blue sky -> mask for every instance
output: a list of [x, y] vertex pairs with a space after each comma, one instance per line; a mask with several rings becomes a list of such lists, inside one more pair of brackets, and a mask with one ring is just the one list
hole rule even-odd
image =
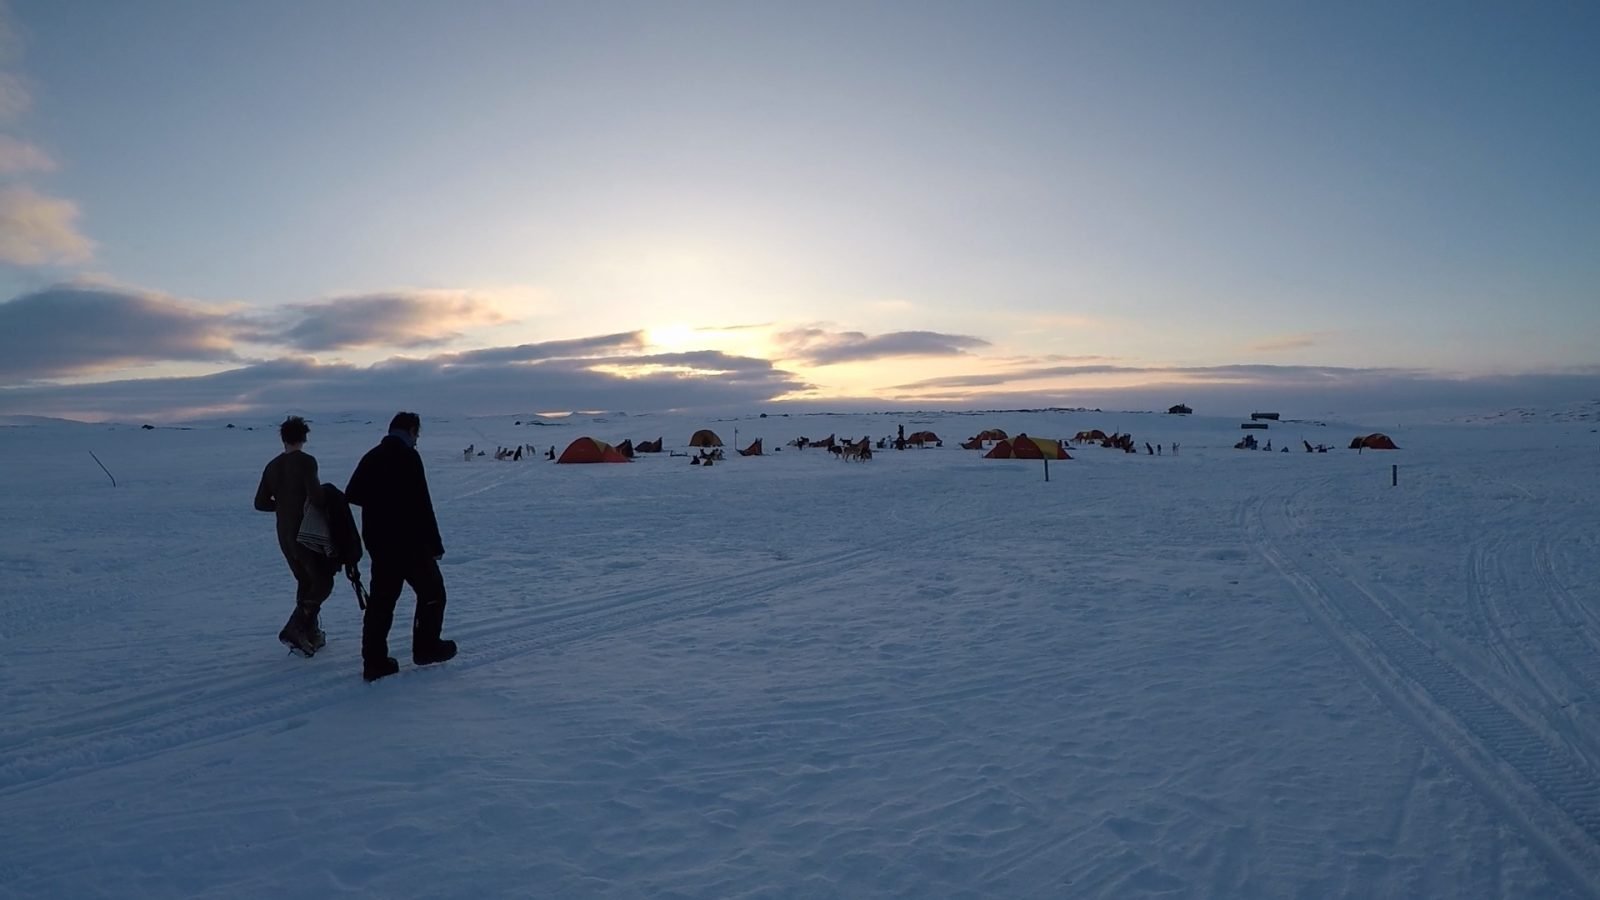
[[1600, 6], [1588, 3], [950, 3], [32, 2], [11, 2], [0, 48], [0, 413], [172, 417], [365, 405], [495, 412], [579, 409], [752, 408], [770, 401], [880, 406], [1129, 405], [1198, 397], [1230, 413], [1271, 397], [1319, 413], [1386, 401], [1417, 405], [1552, 401], [1600, 396], [1600, 58]]

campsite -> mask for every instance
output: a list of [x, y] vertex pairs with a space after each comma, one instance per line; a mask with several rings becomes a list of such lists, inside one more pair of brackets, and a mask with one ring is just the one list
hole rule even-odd
[[[1295, 453], [1235, 451], [1238, 417], [1045, 411], [736, 417], [646, 416], [554, 419], [428, 417], [421, 449], [446, 545], [447, 634], [462, 644], [457, 660], [369, 685], [360, 682], [356, 603], [342, 584], [324, 611], [329, 645], [312, 660], [285, 656], [272, 637], [283, 615], [286, 573], [249, 493], [275, 443], [267, 422], [92, 425], [45, 421], [0, 429], [6, 603], [0, 606], [7, 730], [0, 738], [5, 888], [19, 896], [132, 895], [184, 885], [210, 896], [456, 895], [641, 896], [1585, 896], [1600, 879], [1600, 727], [1594, 718], [1600, 621], [1590, 603], [1597, 567], [1595, 423], [1488, 425], [1272, 421], [1270, 434]], [[987, 430], [1065, 442], [1081, 431], [1133, 435], [1140, 452], [1071, 442], [1060, 460], [996, 459], [958, 445]], [[381, 430], [355, 414], [314, 422], [311, 449], [337, 482]], [[944, 440], [851, 463], [793, 438], [893, 438], [898, 426]], [[544, 457], [587, 437], [610, 447], [661, 440], [664, 448], [617, 465], [558, 465]], [[731, 451], [713, 467], [689, 466], [690, 438], [711, 429]], [[1404, 449], [1379, 453], [1344, 449], [1351, 436], [1380, 432]], [[517, 461], [462, 455], [464, 446], [538, 448]], [[1181, 456], [1145, 454], [1144, 442], [1182, 445]]]

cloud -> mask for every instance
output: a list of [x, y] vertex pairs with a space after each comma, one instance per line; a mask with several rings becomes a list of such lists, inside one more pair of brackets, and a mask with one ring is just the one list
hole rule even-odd
[[[1323, 417], [1358, 414], [1414, 413], [1420, 411], [1483, 411], [1528, 404], [1573, 402], [1600, 396], [1600, 366], [1557, 371], [1468, 377], [1452, 373], [1418, 369], [1240, 364], [1204, 367], [1149, 367], [1106, 365], [1027, 367], [1006, 372], [940, 376], [885, 389], [899, 402], [973, 408], [1093, 407], [1115, 409], [1163, 409], [1175, 402], [1189, 403], [1200, 414], [1241, 415], [1260, 408], [1277, 409], [1292, 417]], [[1104, 376], [1114, 376], [1121, 384], [1103, 385]], [[1094, 379], [1084, 386], [1074, 386], [1075, 379]]]
[[28, 379], [85, 374], [136, 365], [172, 361], [225, 361], [237, 359], [231, 348], [231, 329], [227, 317], [156, 294], [88, 285], [65, 284], [27, 294], [0, 305], [0, 383], [14, 383]]
[[783, 358], [797, 360], [820, 366], [896, 357], [965, 355], [968, 349], [989, 346], [989, 342], [981, 338], [924, 331], [902, 331], [869, 336], [861, 332], [831, 332], [817, 327], [782, 332], [776, 336]]
[[1251, 345], [1248, 349], [1253, 351], [1266, 352], [1273, 352], [1309, 348], [1317, 345], [1325, 335], [1320, 333], [1302, 333], [1278, 336], [1266, 339]]
[[[393, 359], [366, 367], [292, 359], [263, 362], [204, 376], [128, 380], [88, 385], [37, 385], [0, 389], [0, 414], [46, 409], [67, 417], [169, 420], [190, 411], [227, 411], [229, 415], [276, 415], [288, 409], [310, 412], [415, 409], [424, 415], [468, 415], [564, 409], [677, 410], [745, 408], [808, 386], [766, 360], [710, 352], [606, 360], [554, 359], [531, 364], [461, 366], [437, 359]], [[633, 363], [692, 364], [719, 372], [715, 376], [689, 375], [675, 370], [626, 375], [605, 370], [607, 361]]]
[[20, 61], [23, 48], [23, 40], [14, 22], [14, 18], [9, 8], [9, 3], [4, 0], [0, 0], [0, 65], [12, 65]]
[[1054, 366], [1019, 369], [996, 373], [979, 373], [942, 376], [894, 386], [891, 390], [910, 391], [991, 386], [1051, 378], [1065, 378], [1078, 376], [1147, 371], [1143, 369], [1121, 366], [1100, 364], [1088, 365]]
[[50, 156], [36, 146], [7, 135], [0, 135], [0, 175], [15, 175], [30, 172], [47, 172], [56, 170], [56, 163]]
[[0, 121], [12, 121], [21, 117], [31, 108], [32, 101], [30, 93], [22, 79], [15, 75], [7, 73], [0, 73]]
[[644, 333], [637, 330], [599, 336], [523, 344], [510, 347], [495, 347], [438, 356], [433, 358], [438, 363], [459, 366], [478, 366], [536, 362], [549, 359], [606, 357], [641, 349], [645, 346]]
[[463, 292], [418, 291], [381, 293], [337, 298], [320, 303], [292, 304], [273, 314], [250, 339], [263, 343], [275, 343], [307, 352], [368, 347], [420, 348], [442, 345], [460, 337], [458, 328], [506, 321], [489, 303]]
[[1332, 385], [1347, 385], [1363, 379], [1390, 380], [1434, 375], [1423, 370], [1391, 368], [1354, 368], [1310, 365], [1286, 366], [1263, 364], [1237, 364], [1201, 367], [1146, 367], [1104, 364], [1020, 368], [1002, 372], [948, 375], [895, 386], [892, 390], [909, 391], [989, 386], [1052, 379], [1067, 379], [1086, 376], [1121, 375], [1143, 375], [1175, 381], [1220, 384], [1270, 384], [1300, 388], [1317, 388]]
[[[391, 346], [406, 349], [431, 346], [454, 337], [447, 326], [503, 320], [491, 307], [464, 293], [385, 293], [314, 304], [303, 304], [269, 312], [226, 310], [153, 292], [77, 279], [0, 303], [0, 384], [102, 373], [125, 367], [174, 362], [238, 362], [240, 344], [307, 352], [343, 347]], [[636, 355], [646, 346], [641, 331], [432, 355], [428, 362], [443, 367], [500, 367], [566, 358], [608, 359]]]
[[1198, 381], [1156, 376], [1141, 384], [1112, 387], [1067, 387], [939, 393], [915, 392], [897, 397], [901, 402], [970, 408], [1014, 408], [1081, 407], [1132, 410], [1162, 410], [1179, 401], [1191, 405], [1199, 415], [1242, 416], [1259, 409], [1278, 410], [1288, 419], [1362, 419], [1374, 423], [1449, 417], [1456, 413], [1495, 411], [1516, 407], [1573, 403], [1600, 397], [1600, 368], [1553, 372], [1456, 378], [1442, 373], [1385, 369], [1339, 369], [1302, 371], [1295, 367], [1259, 367], [1217, 367], [1222, 370], [1245, 368], [1258, 370], [1251, 380]]
[[76, 230], [77, 207], [69, 201], [44, 195], [25, 185], [0, 186], [0, 262], [23, 266], [85, 262], [92, 256], [92, 243]]

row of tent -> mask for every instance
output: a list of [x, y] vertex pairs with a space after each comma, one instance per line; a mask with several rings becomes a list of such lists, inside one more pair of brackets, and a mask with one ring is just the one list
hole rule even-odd
[[[625, 446], [616, 446], [592, 437], [585, 436], [575, 439], [556, 459], [556, 463], [589, 463], [630, 462], [632, 442], [624, 442]], [[722, 439], [708, 428], [694, 432], [689, 442], [689, 447], [700, 448], [723, 447]], [[737, 451], [742, 455], [763, 455], [762, 440], [757, 438], [749, 448]], [[659, 438], [653, 442], [642, 442], [638, 448], [644, 452], [661, 452], [661, 442]]]
[[[984, 459], [1072, 459], [1061, 441], [1019, 434], [1014, 438], [999, 437]], [[618, 446], [586, 436], [575, 439], [557, 459], [557, 463], [603, 463], [632, 461]], [[1392, 439], [1380, 432], [1356, 437], [1351, 442], [1350, 449], [1399, 450]], [[714, 433], [703, 430], [696, 433], [695, 439], [707, 434], [714, 443], [691, 441], [690, 447], [721, 447], [721, 441]], [[745, 456], [764, 456], [762, 440], [758, 438], [748, 448], [737, 450], [739, 454]], [[976, 437], [973, 442], [962, 445], [970, 449], [981, 449], [981, 443]], [[978, 442], [980, 446], [970, 446]], [[996, 432], [983, 432], [987, 435]]]

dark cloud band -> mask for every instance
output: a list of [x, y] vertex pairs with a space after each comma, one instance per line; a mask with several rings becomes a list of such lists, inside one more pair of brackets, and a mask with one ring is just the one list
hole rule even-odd
[[899, 357], [963, 355], [970, 350], [989, 346], [989, 342], [981, 338], [924, 331], [903, 331], [871, 336], [861, 332], [834, 332], [812, 328], [787, 331], [777, 336], [786, 357], [819, 366]]

